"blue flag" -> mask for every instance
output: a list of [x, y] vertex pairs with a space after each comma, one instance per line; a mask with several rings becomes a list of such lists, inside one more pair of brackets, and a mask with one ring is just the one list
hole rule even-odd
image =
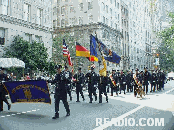
[[115, 53], [115, 52], [108, 48], [107, 48], [105, 44], [104, 44], [100, 41], [98, 41], [98, 44], [101, 51], [103, 52], [105, 60], [109, 61], [110, 62], [119, 64], [121, 59], [122, 58]]
[[47, 103], [51, 104], [51, 101], [48, 87], [46, 81], [42, 80], [40, 81], [33, 80], [29, 81], [20, 81], [6, 82], [4, 83], [5, 87], [7, 90], [10, 96], [11, 101], [12, 103], [19, 102], [40, 102]]
[[97, 51], [97, 46], [98, 48], [96, 39], [92, 34], [90, 37], [90, 55], [96, 56], [93, 58], [97, 60], [94, 61], [98, 61], [98, 59], [97, 56], [98, 58]]

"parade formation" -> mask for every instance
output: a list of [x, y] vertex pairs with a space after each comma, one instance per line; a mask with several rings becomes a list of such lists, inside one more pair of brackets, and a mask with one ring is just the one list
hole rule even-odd
[[[47, 78], [38, 77], [38, 78], [34, 77], [30, 77], [29, 73], [27, 73], [26, 78], [23, 77], [23, 81], [30, 81], [28, 82], [19, 82], [18, 81], [19, 85], [13, 84], [16, 79], [11, 71], [11, 75], [5, 74], [2, 67], [1, 69], [0, 80], [0, 111], [3, 111], [3, 101], [8, 105], [8, 110], [10, 110], [11, 106], [7, 99], [5, 95], [9, 94], [10, 98], [14, 98], [16, 93], [16, 98], [20, 97], [16, 92], [17, 89], [20, 95], [24, 92], [25, 97], [21, 97], [24, 99], [16, 99], [19, 101], [38, 101], [52, 104], [51, 103], [50, 96], [51, 91], [53, 92], [55, 100], [55, 116], [51, 119], [55, 119], [59, 118], [59, 104], [61, 99], [67, 112], [66, 116], [70, 116], [70, 107], [67, 100], [67, 96], [69, 96], [71, 102], [72, 100], [72, 90], [76, 89], [77, 98], [75, 102], [80, 102], [79, 95], [80, 94], [83, 101], [85, 101], [85, 97], [83, 93], [84, 88], [87, 88], [89, 99], [89, 104], [97, 101], [102, 104], [102, 94], [104, 94], [106, 98], [106, 103], [110, 102], [108, 97], [116, 95], [118, 96], [122, 93], [126, 94], [126, 93], [133, 93], [133, 96], [143, 98], [148, 92], [148, 87], [150, 83], [151, 85], [150, 93], [152, 92], [164, 90], [164, 86], [166, 78], [165, 73], [159, 69], [155, 70], [151, 70], [150, 69], [151, 73], [149, 72], [147, 67], [143, 67], [144, 71], [139, 71], [139, 69], [135, 67], [135, 73], [133, 72], [134, 70], [128, 70], [125, 72], [122, 70], [116, 70], [114, 67], [111, 71], [107, 71], [107, 66], [105, 60], [114, 63], [119, 64], [121, 57], [111, 50], [107, 48], [107, 46], [102, 43], [98, 38], [91, 35], [90, 38], [90, 52], [79, 44], [76, 48], [76, 53], [78, 56], [87, 57], [92, 60], [92, 56], [95, 62], [97, 58], [102, 61], [103, 68], [99, 70], [99, 73], [96, 73], [95, 69], [95, 65], [92, 61], [89, 67], [89, 71], [85, 74], [81, 72], [82, 68], [80, 67], [78, 68], [78, 72], [74, 74], [74, 71], [69, 71], [69, 67], [65, 64], [66, 65], [56, 65], [55, 69], [57, 73], [54, 77], [50, 78], [47, 73]], [[63, 38], [63, 55], [67, 57], [68, 59], [69, 66], [73, 66], [68, 48]], [[36, 85], [36, 81], [42, 81], [43, 79], [46, 83], [40, 82], [39, 83], [40, 86]], [[2, 83], [8, 81], [12, 84], [10, 85]], [[35, 95], [37, 99], [32, 99], [33, 95]], [[37, 96], [38, 91], [41, 95]], [[13, 88], [11, 92], [10, 88]], [[99, 96], [99, 100], [97, 99]], [[17, 101], [13, 101], [13, 103]]]

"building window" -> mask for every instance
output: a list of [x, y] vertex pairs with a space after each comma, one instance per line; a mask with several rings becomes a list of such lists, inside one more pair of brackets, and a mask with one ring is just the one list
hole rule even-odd
[[126, 30], [125, 32], [125, 41], [126, 39]]
[[112, 17], [112, 9], [110, 7], [110, 13]]
[[24, 4], [24, 20], [30, 22], [31, 20], [31, 6], [28, 4]]
[[112, 0], [110, 0], [111, 5], [112, 4]]
[[103, 15], [103, 23], [105, 23], [105, 17]]
[[108, 14], [108, 6], [106, 4], [106, 11]]
[[64, 27], [65, 25], [65, 20], [63, 18], [61, 21], [61, 27]]
[[116, 0], [115, 1], [115, 8], [117, 5]]
[[35, 35], [35, 39], [37, 43], [41, 43], [42, 41], [42, 36]]
[[120, 17], [118, 13], [118, 21]]
[[74, 12], [74, 7], [72, 6], [70, 6], [70, 13]]
[[117, 1], [117, 7], [119, 10], [119, 3]]
[[108, 26], [108, 19], [106, 17], [106, 23]]
[[65, 7], [63, 7], [65, 6], [61, 7], [61, 14], [64, 15], [65, 13]]
[[116, 30], [117, 28], [117, 24], [115, 24], [116, 26]]
[[67, 26], [69, 24], [68, 19], [69, 18], [65, 18], [65, 26]]
[[102, 1], [102, 6], [104, 12], [105, 10], [105, 6], [103, 2]]
[[83, 17], [79, 17], [79, 24], [83, 24]]
[[0, 28], [0, 45], [4, 45], [5, 43], [5, 29], [4, 28]]
[[56, 20], [53, 20], [53, 26], [55, 29], [56, 25]]
[[111, 20], [111, 28], [113, 24], [113, 23]]
[[42, 25], [43, 21], [43, 10], [38, 8], [37, 11], [37, 24]]
[[90, 15], [89, 18], [89, 23], [93, 22], [93, 15]]
[[11, 4], [10, 6], [11, 0], [0, 0], [0, 2], [2, 9], [1, 7], [2, 14], [9, 15], [10, 15], [10, 14], [11, 9], [10, 11], [11, 7], [10, 9]]
[[32, 43], [32, 34], [26, 33], [25, 34], [25, 40], [31, 43]]
[[80, 11], [83, 11], [83, 3], [80, 3], [79, 7], [80, 5]]
[[88, 10], [93, 9], [93, 5], [92, 2], [88, 2]]

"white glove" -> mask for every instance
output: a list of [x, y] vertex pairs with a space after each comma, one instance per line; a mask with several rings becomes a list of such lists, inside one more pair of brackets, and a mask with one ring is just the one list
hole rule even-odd
[[123, 82], [123, 84], [126, 84], [126, 82]]
[[69, 74], [65, 74], [65, 77], [68, 78], [69, 76]]

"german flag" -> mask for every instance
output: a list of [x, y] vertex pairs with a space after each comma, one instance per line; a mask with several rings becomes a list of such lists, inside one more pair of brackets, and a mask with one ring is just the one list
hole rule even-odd
[[90, 56], [90, 51], [84, 47], [80, 45], [80, 44], [76, 42], [76, 56], [87, 57], [88, 60], [91, 61], [98, 61], [98, 59], [94, 56]]

